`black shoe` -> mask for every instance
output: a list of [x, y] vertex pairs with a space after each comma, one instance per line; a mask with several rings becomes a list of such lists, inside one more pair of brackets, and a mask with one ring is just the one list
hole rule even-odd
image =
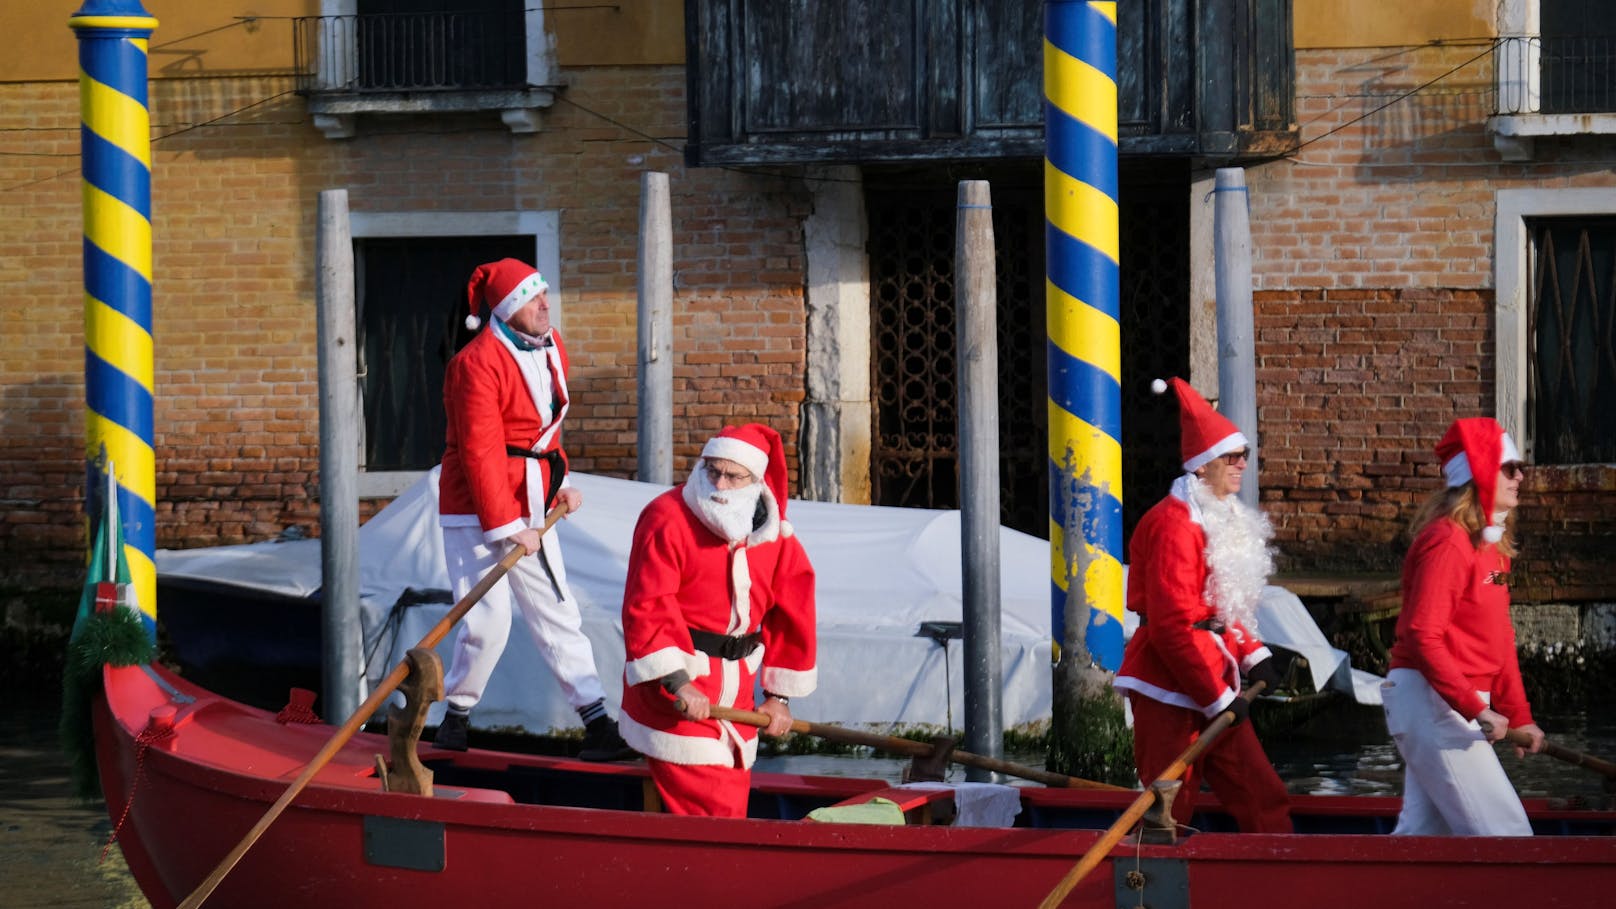
[[581, 760], [595, 762], [630, 760], [638, 757], [638, 753], [622, 739], [615, 721], [609, 717], [601, 717], [586, 725], [583, 743], [578, 756]]
[[445, 750], [466, 751], [468, 747], [468, 736], [469, 714], [447, 711], [435, 734], [434, 745]]

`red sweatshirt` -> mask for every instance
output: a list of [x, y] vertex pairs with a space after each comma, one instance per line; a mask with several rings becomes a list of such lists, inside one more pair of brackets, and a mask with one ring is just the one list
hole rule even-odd
[[1493, 543], [1475, 547], [1464, 528], [1449, 518], [1440, 518], [1420, 530], [1403, 565], [1402, 604], [1389, 666], [1418, 670], [1437, 693], [1466, 719], [1474, 719], [1487, 705], [1476, 692], [1489, 692], [1492, 709], [1506, 717], [1513, 728], [1534, 723], [1519, 672], [1515, 636], [1509, 615], [1508, 560]]

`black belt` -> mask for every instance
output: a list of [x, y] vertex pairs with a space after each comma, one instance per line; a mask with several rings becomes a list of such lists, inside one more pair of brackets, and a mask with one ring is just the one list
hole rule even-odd
[[689, 629], [694, 648], [710, 655], [729, 660], [742, 660], [761, 642], [762, 632], [731, 636], [695, 629]]
[[[530, 458], [546, 462], [549, 468], [544, 501], [546, 510], [551, 507], [568, 469], [565, 457], [559, 449], [543, 452], [508, 444], [505, 450], [508, 456]], [[542, 515], [533, 516], [542, 520]]]
[[[1215, 634], [1223, 634], [1226, 629], [1226, 625], [1223, 620], [1214, 618], [1199, 621], [1192, 624], [1192, 628], [1209, 631]], [[1139, 623], [1141, 627], [1148, 624], [1147, 617], [1141, 616]]]

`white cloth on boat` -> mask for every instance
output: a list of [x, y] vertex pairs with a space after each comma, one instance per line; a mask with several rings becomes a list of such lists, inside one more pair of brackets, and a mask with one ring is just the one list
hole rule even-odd
[[985, 827], [1000, 828], [1012, 826], [1021, 809], [1019, 789], [1009, 785], [980, 782], [939, 782], [930, 781], [905, 784], [895, 788], [917, 790], [953, 789], [956, 814], [953, 827]]
[[[1466, 720], [1434, 691], [1421, 673], [1411, 668], [1392, 669], [1381, 687], [1387, 725], [1405, 764], [1402, 810], [1393, 833], [1403, 835], [1531, 836], [1532, 830], [1521, 801], [1477, 721]], [[1487, 702], [1486, 692], [1477, 692]]]

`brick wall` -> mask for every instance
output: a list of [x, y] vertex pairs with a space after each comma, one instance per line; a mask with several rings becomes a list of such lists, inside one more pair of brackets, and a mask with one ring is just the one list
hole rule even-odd
[[[317, 195], [324, 188], [346, 187], [353, 212], [528, 209], [560, 211], [560, 313], [573, 355], [573, 408], [566, 439], [576, 469], [624, 477], [635, 471], [635, 310], [640, 173], [650, 170], [670, 173], [675, 279], [675, 472], [682, 475], [703, 441], [727, 422], [765, 420], [782, 432], [794, 463], [804, 364], [802, 188], [795, 179], [683, 167], [684, 73], [681, 67], [578, 69], [538, 135], [513, 136], [493, 114], [363, 120], [357, 138], [330, 142], [315, 130], [287, 80], [278, 78], [155, 80], [150, 88], [153, 135], [155, 410], [159, 547], [177, 548], [268, 539], [293, 524], [318, 533], [318, 401], [313, 263]], [[82, 570], [84, 405], [77, 86], [56, 83], [0, 85], [0, 126], [40, 155], [0, 159], [5, 288], [17, 311], [0, 371], [0, 472], [9, 478], [0, 529], [0, 585], [75, 584]]]
[[[1504, 163], [1484, 127], [1492, 103], [1490, 58], [1481, 46], [1304, 50], [1297, 54], [1298, 108], [1303, 148], [1292, 158], [1249, 168], [1257, 318], [1258, 389], [1264, 448], [1261, 475], [1264, 505], [1274, 519], [1284, 567], [1295, 570], [1395, 571], [1406, 548], [1407, 521], [1440, 477], [1432, 447], [1449, 422], [1458, 416], [1495, 415], [1497, 354], [1494, 279], [1496, 192], [1504, 188], [1616, 187], [1608, 138], [1540, 139], [1533, 163]], [[1616, 601], [1616, 466], [1538, 467], [1529, 473], [1519, 517], [1523, 556], [1517, 564], [1517, 602]]]

